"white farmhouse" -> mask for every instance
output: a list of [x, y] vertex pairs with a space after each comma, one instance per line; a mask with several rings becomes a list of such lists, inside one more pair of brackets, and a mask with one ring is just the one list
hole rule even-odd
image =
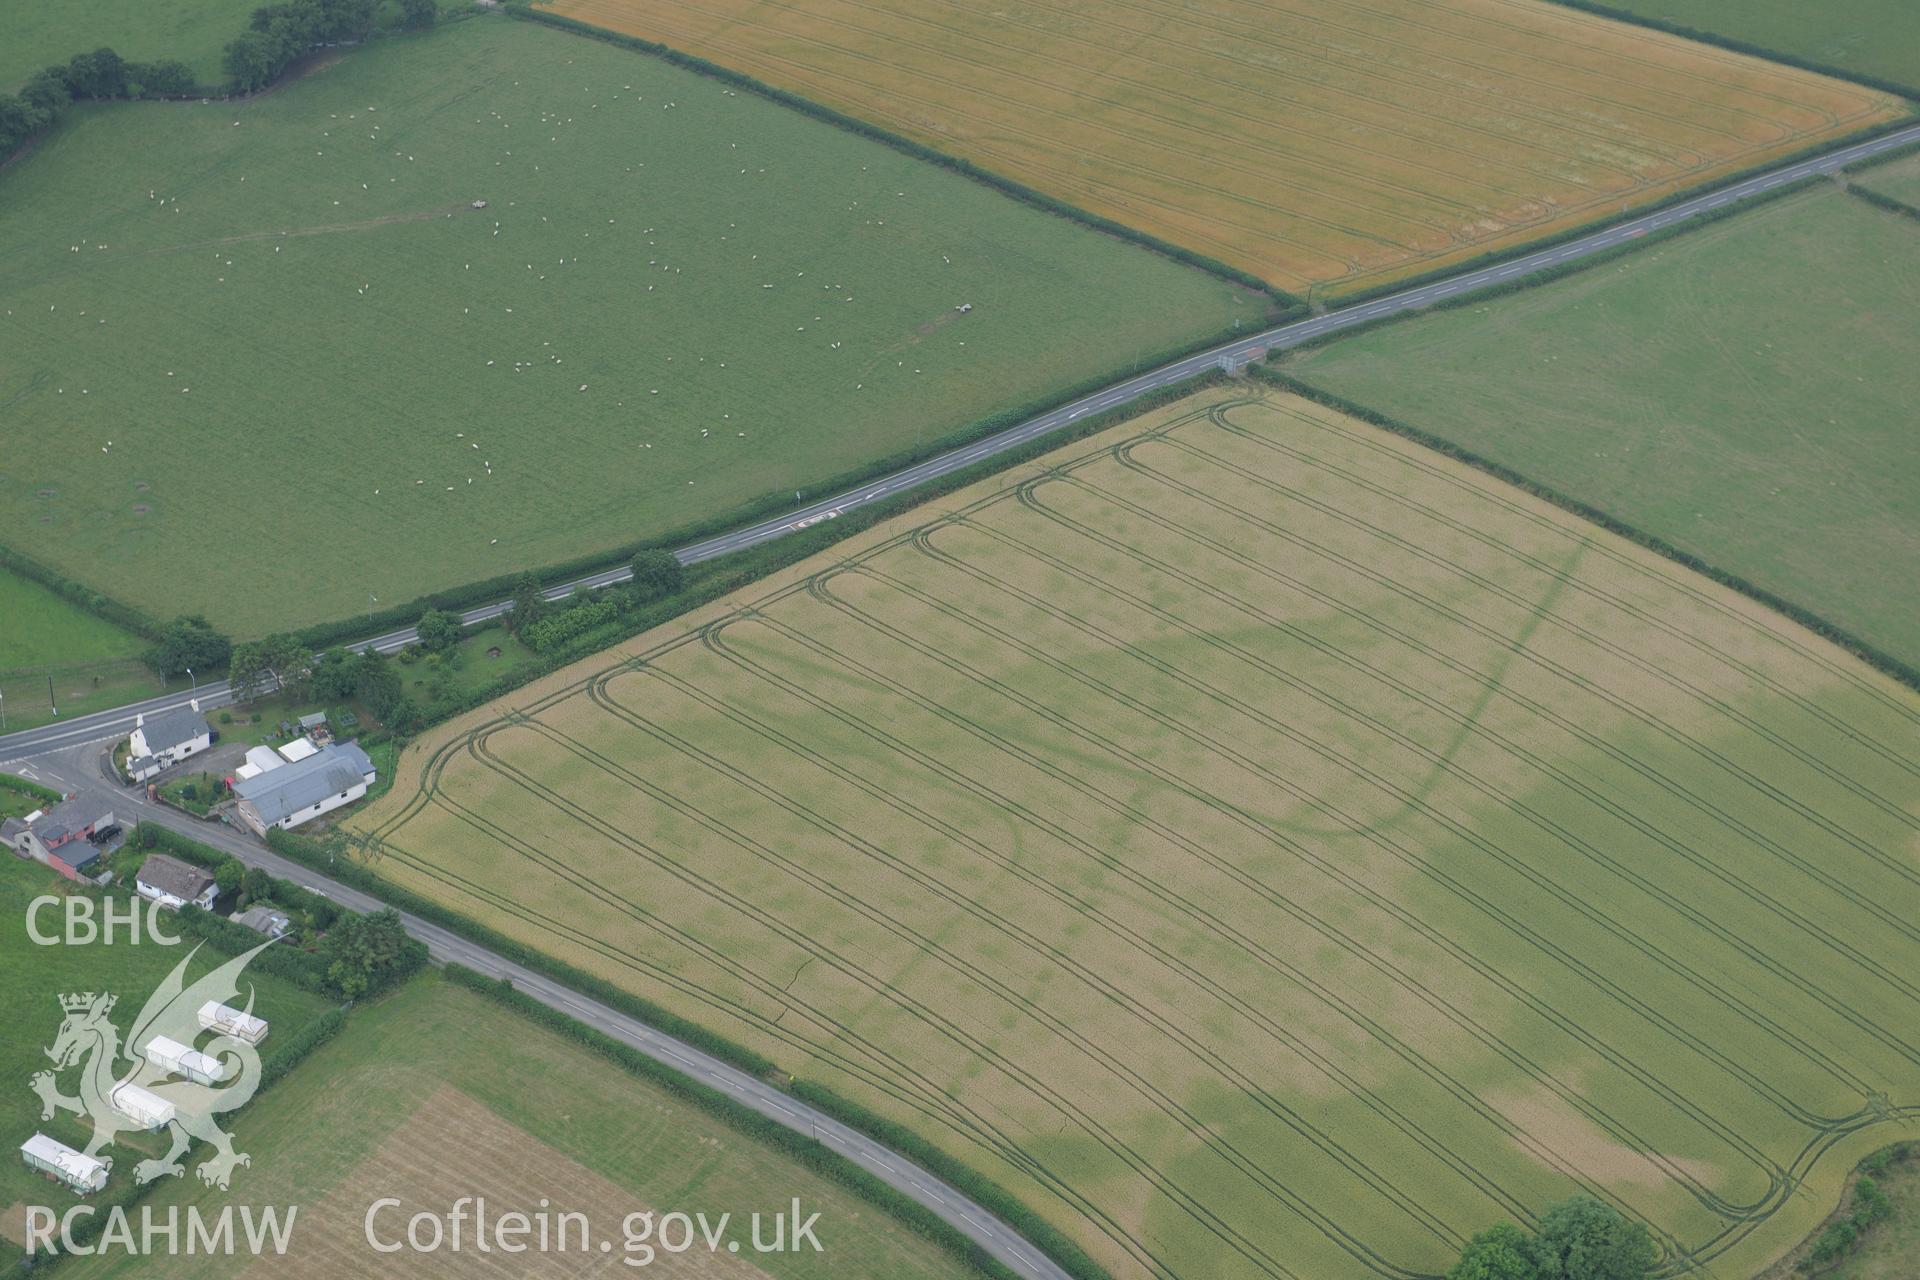
[[290, 829], [341, 806], [363, 797], [376, 775], [374, 764], [356, 742], [348, 741], [321, 748], [303, 758], [245, 780], [235, 779], [236, 813], [254, 832], [263, 835], [271, 828]]
[[184, 707], [157, 713], [150, 717], [142, 713], [136, 716], [135, 727], [130, 737], [127, 770], [132, 781], [142, 782], [186, 758], [209, 748], [211, 744], [211, 729], [201, 712], [196, 698]]

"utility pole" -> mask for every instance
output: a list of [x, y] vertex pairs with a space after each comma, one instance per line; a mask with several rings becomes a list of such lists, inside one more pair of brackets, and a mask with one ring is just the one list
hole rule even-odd
[[4, 692], [0, 690], [0, 733], [5, 732]]
[[58, 713], [54, 690], [54, 684], [50, 673], [48, 679], [49, 703], [52, 714], [56, 719]]

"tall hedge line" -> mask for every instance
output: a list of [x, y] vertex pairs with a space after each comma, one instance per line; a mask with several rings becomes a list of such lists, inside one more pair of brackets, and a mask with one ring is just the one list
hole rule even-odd
[[566, 1037], [792, 1159], [893, 1216], [957, 1258], [995, 1280], [1014, 1280], [1015, 1273], [921, 1202], [902, 1193], [814, 1139], [802, 1135], [725, 1094], [619, 1040], [516, 990], [505, 980], [495, 980], [455, 962], [444, 967], [447, 978], [505, 1006], [517, 1014]]
[[1873, 206], [1920, 222], [1920, 209], [1914, 206], [1869, 188], [1850, 184], [1846, 189], [1849, 194], [1860, 199]]
[[36, 560], [0, 543], [0, 568], [40, 584], [84, 611], [149, 640], [158, 640], [162, 624], [145, 613], [66, 577]]
[[1846, 80], [1912, 100], [1920, 99], [1920, 89], [1897, 81], [1820, 62], [1737, 38], [1689, 26], [1664, 18], [1645, 15], [1590, 0], [1550, 0], [1565, 7], [1630, 24], [1650, 28], [1745, 55], [1790, 66], [1834, 78]]
[[1844, 174], [1852, 175], [1864, 172], [1920, 154], [1920, 141], [1914, 141], [1888, 150], [1846, 166], [1840, 171]]
[[0, 773], [0, 785], [50, 804], [58, 803], [64, 799], [64, 794], [41, 784], [9, 773]]
[[1336, 395], [1274, 369], [1255, 366], [1252, 375], [1278, 387], [1404, 437], [1501, 480], [1632, 541], [1718, 583], [1747, 596], [1784, 615], [1898, 681], [1920, 692], [1920, 670], [1880, 649], [1820, 615], [1769, 590], [1687, 552], [1655, 535], [1449, 440]]

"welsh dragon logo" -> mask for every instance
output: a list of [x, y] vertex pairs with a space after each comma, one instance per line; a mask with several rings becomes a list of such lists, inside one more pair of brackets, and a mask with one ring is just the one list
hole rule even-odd
[[[233, 1149], [232, 1137], [216, 1122], [215, 1114], [241, 1107], [253, 1096], [261, 1076], [257, 1046], [230, 1035], [217, 1034], [199, 1050], [220, 1063], [218, 1088], [183, 1078], [149, 1062], [143, 1050], [158, 1037], [191, 1047], [204, 1033], [198, 1011], [208, 1001], [232, 1005], [241, 972], [270, 941], [237, 956], [187, 986], [183, 979], [198, 945], [181, 960], [147, 1000], [124, 1043], [110, 1016], [119, 997], [106, 993], [73, 993], [59, 997], [64, 1018], [52, 1045], [43, 1050], [55, 1067], [35, 1073], [29, 1082], [42, 1101], [42, 1120], [61, 1109], [92, 1120], [92, 1136], [83, 1152], [111, 1166], [113, 1157], [101, 1154], [121, 1132], [137, 1132], [149, 1127], [115, 1105], [115, 1091], [132, 1084], [171, 1104], [172, 1116], [160, 1127], [170, 1132], [172, 1147], [163, 1158], [140, 1160], [134, 1171], [138, 1183], [184, 1173], [181, 1158], [196, 1137], [215, 1149], [196, 1171], [204, 1182], [226, 1190], [236, 1167], [250, 1164], [250, 1157]], [[59, 1075], [78, 1067], [78, 1096], [61, 1093]], [[244, 1012], [252, 1012], [251, 983]]]

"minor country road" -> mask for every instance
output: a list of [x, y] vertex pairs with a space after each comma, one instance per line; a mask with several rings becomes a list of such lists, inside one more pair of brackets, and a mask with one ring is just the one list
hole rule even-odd
[[[1607, 251], [1652, 231], [1663, 230], [1808, 176], [1830, 175], [1848, 165], [1920, 140], [1920, 123], [1892, 133], [1793, 162], [1567, 242], [1234, 340], [1112, 385], [995, 434], [777, 517], [683, 547], [674, 553], [684, 563], [697, 563], [770, 541], [965, 468], [1066, 427], [1085, 416], [1117, 407], [1158, 389], [1217, 368], [1236, 369], [1269, 352], [1282, 350], [1393, 314], [1410, 311]], [[185, 693], [179, 692], [0, 737], [0, 764], [70, 746], [123, 736], [131, 731], [135, 715], [182, 707], [194, 696], [206, 710], [232, 701], [226, 682], [217, 680]], [[615, 585], [631, 576], [628, 567], [619, 566], [547, 589], [546, 597], [557, 600], [579, 589]], [[354, 648], [393, 652], [415, 641], [416, 633], [410, 626], [354, 643]], [[498, 601], [461, 614], [467, 625], [494, 618], [510, 610], [510, 601]]]
[[[409, 934], [425, 942], [435, 963], [456, 962], [492, 977], [508, 979], [516, 990], [583, 1022], [846, 1157], [877, 1178], [927, 1206], [1021, 1276], [1071, 1280], [1069, 1274], [1003, 1222], [944, 1181], [886, 1147], [785, 1092], [635, 1018], [581, 994], [428, 921], [403, 911], [399, 914]], [[346, 908], [367, 913], [385, 908], [385, 902], [280, 856], [246, 832], [217, 822], [204, 822], [147, 800], [141, 788], [121, 788], [114, 793], [115, 818], [155, 823], [232, 854], [244, 862], [321, 893]], [[79, 746], [43, 756], [32, 765], [37, 780], [67, 790], [101, 790], [106, 767], [96, 746]]]

